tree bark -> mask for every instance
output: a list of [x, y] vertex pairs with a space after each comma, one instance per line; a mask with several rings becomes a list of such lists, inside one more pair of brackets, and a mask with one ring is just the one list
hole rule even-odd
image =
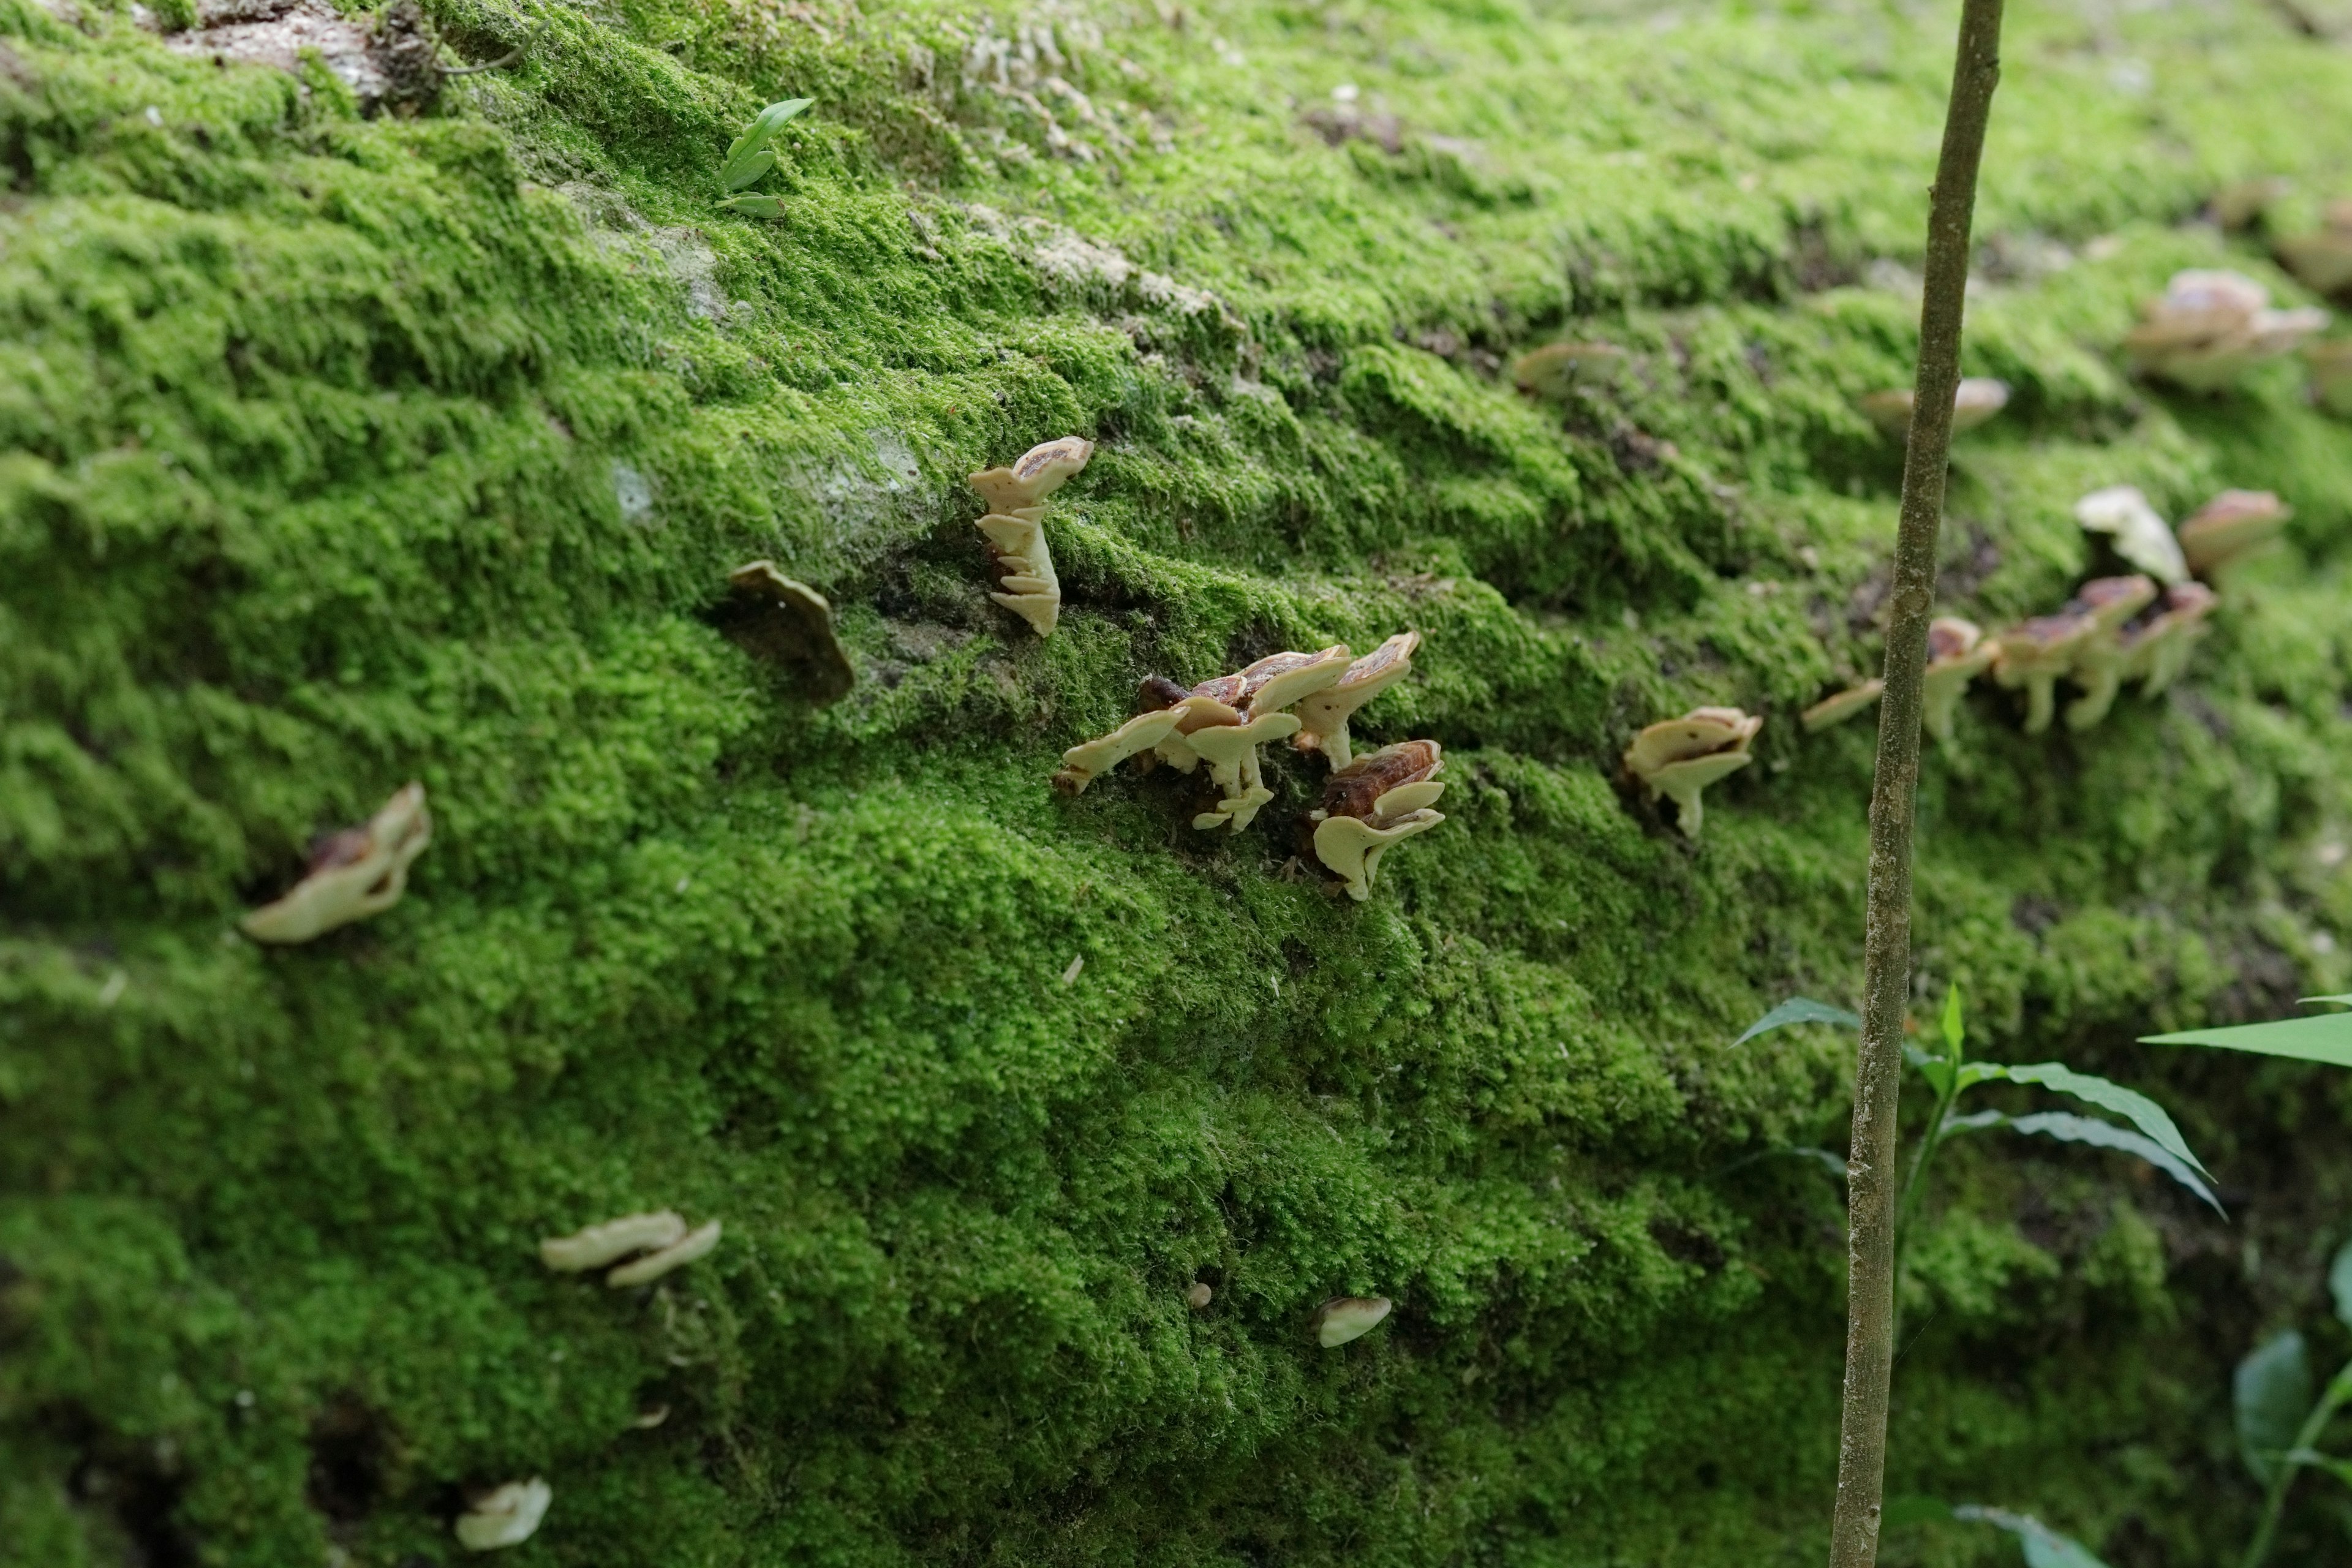
[[1895, 1331], [1895, 1244], [1901, 1051], [1908, 994], [1914, 821], [1928, 624], [1932, 615], [1978, 171], [1998, 69], [2002, 0], [1964, 0], [1952, 88], [1930, 208], [1915, 399], [1905, 462], [1870, 825], [1864, 1023], [1857, 1068], [1849, 1161], [1849, 1322], [1831, 1568], [1873, 1568], [1877, 1552]]

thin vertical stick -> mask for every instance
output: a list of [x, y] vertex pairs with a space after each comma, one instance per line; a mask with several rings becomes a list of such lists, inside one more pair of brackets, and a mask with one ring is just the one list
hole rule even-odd
[[1999, 65], [2001, 0], [1964, 0], [1951, 94], [1929, 214], [1918, 366], [1904, 474], [1870, 826], [1864, 1025], [1858, 1061], [1850, 1152], [1849, 1323], [1831, 1568], [1871, 1568], [1875, 1562], [1883, 1493], [1889, 1391], [1894, 1351], [1897, 1110], [1909, 971], [1912, 844], [1928, 622], [1932, 613], [1978, 171]]

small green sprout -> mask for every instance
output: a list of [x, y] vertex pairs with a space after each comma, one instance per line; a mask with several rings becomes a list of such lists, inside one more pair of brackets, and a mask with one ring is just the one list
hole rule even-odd
[[[728, 193], [743, 193], [775, 166], [778, 155], [769, 142], [786, 123], [810, 108], [814, 100], [803, 98], [783, 100], [768, 105], [730, 146], [719, 175]], [[731, 195], [720, 204], [727, 209], [759, 217], [781, 216], [781, 199], [770, 195]]]

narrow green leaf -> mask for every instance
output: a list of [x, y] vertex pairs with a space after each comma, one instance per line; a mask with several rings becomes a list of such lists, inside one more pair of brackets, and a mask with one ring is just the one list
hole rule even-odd
[[2081, 1543], [2049, 1528], [2034, 1517], [1981, 1505], [1963, 1504], [1950, 1510], [1952, 1518], [1962, 1521], [1985, 1523], [2010, 1532], [2019, 1539], [2028, 1568], [2106, 1568], [2105, 1564]]
[[1962, 1049], [1965, 1035], [1960, 994], [1956, 981], [1948, 986], [1941, 1020], [1941, 1031], [1947, 1045], [1948, 1057], [1957, 1063], [1964, 1058]]
[[731, 160], [722, 170], [722, 182], [730, 191], [738, 191], [751, 185], [771, 170], [777, 161], [774, 151], [763, 149], [740, 159]]
[[2129, 1152], [2165, 1172], [2226, 1219], [2227, 1212], [2197, 1173], [2154, 1140], [2105, 1121], [2069, 1112], [2043, 1112], [2009, 1119], [2006, 1123], [2016, 1131]]
[[721, 179], [729, 190], [740, 189], [752, 182], [774, 164], [773, 153], [765, 154], [767, 160], [753, 172], [745, 173], [782, 125], [813, 105], [811, 99], [782, 100], [766, 106], [749, 126], [730, 145], [722, 162]]
[[2256, 1025], [2195, 1030], [2142, 1037], [2142, 1043], [2204, 1046], [2324, 1063], [2340, 1067], [2352, 1067], [2352, 1013], [2335, 1013]]
[[2310, 996], [2298, 998], [2299, 1004], [2307, 1005], [2316, 1004], [2336, 1005], [2352, 1007], [2352, 993]]
[[1964, 1089], [1977, 1083], [1994, 1079], [2042, 1085], [2126, 1117], [2178, 1160], [2209, 1178], [2212, 1174], [2193, 1153], [2168, 1113], [2148, 1097], [2097, 1076], [2078, 1072], [2060, 1063], [2014, 1065], [1977, 1061], [1960, 1068], [1960, 1087]]
[[723, 208], [754, 217], [776, 219], [783, 215], [781, 199], [773, 196], [752, 195], [732, 196], [719, 204]]
[[1957, 1069], [1952, 1062], [1946, 1058], [1935, 1055], [1906, 1041], [1902, 1048], [1906, 1064], [1919, 1070], [1928, 1080], [1939, 1098], [1948, 1093]]
[[2299, 1332], [2289, 1331], [2271, 1339], [2242, 1360], [2234, 1373], [2233, 1389], [2236, 1426], [2242, 1459], [2258, 1482], [2268, 1487], [2282, 1474], [2314, 1399], [2312, 1373], [2306, 1345]]
[[1732, 1043], [1735, 1047], [1758, 1036], [1773, 1029], [1802, 1023], [1828, 1023], [1859, 1030], [1863, 1022], [1859, 1016], [1847, 1010], [1800, 996], [1782, 1003], [1753, 1024]]
[[2347, 1241], [2336, 1254], [2329, 1272], [2329, 1283], [2336, 1316], [2348, 1326], [2352, 1326], [2352, 1241]]

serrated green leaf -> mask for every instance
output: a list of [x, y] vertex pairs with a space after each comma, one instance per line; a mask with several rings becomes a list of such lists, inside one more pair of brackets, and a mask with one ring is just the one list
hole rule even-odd
[[2307, 1345], [2299, 1332], [2288, 1331], [2266, 1342], [2241, 1362], [2233, 1377], [2234, 1415], [2242, 1459], [2258, 1482], [2268, 1487], [2282, 1474], [2315, 1398]]
[[2336, 1254], [2329, 1272], [2329, 1284], [2336, 1311], [2339, 1320], [2352, 1327], [2352, 1241], [2347, 1241]]
[[1965, 1065], [1960, 1070], [1959, 1086], [1964, 1089], [1984, 1080], [2000, 1080], [2042, 1085], [2126, 1117], [2175, 1158], [2210, 1179], [2211, 1173], [2191, 1151], [2167, 1111], [2146, 1096], [2095, 1075], [2081, 1073], [2060, 1063], [2016, 1065], [1980, 1062]]
[[2341, 1067], [2352, 1067], [2352, 1013], [2336, 1013], [2255, 1025], [2188, 1031], [2142, 1037], [2142, 1043], [2203, 1046], [2323, 1063]]
[[1802, 1023], [1828, 1023], [1859, 1030], [1863, 1024], [1860, 1016], [1844, 1009], [1800, 996], [1780, 1004], [1753, 1024], [1732, 1043], [1735, 1047], [1758, 1036], [1773, 1029]]
[[[2162, 1170], [2226, 1219], [2228, 1214], [2199, 1174], [2152, 1139], [2105, 1121], [2069, 1112], [2042, 1112], [2000, 1120], [2016, 1131], [2128, 1152]], [[1975, 1125], [1988, 1125], [1976, 1117], [1966, 1120]], [[1948, 1123], [1947, 1131], [1954, 1130], [1955, 1123]], [[1997, 1111], [1979, 1114], [1998, 1117]]]
[[2011, 1533], [2019, 1539], [2028, 1568], [2106, 1568], [2105, 1564], [2081, 1543], [2049, 1528], [2033, 1516], [1980, 1505], [1966, 1504], [1952, 1508], [1951, 1517], [1960, 1521], [1986, 1523]]
[[1960, 994], [1956, 982], [1948, 986], [1941, 1020], [1941, 1031], [1946, 1043], [1948, 1057], [1956, 1062], [1962, 1059], [1965, 1034]]

